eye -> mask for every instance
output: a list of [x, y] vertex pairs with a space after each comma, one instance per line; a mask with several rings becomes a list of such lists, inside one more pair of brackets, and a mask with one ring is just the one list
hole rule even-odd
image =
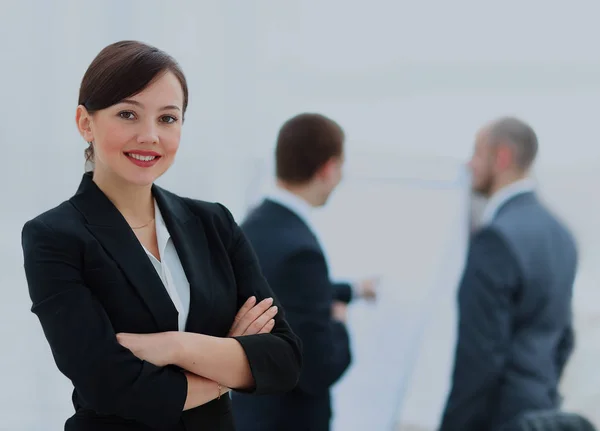
[[177, 118], [171, 115], [165, 115], [161, 117], [160, 116], [160, 121], [164, 123], [171, 124], [176, 122], [177, 120]]
[[135, 119], [135, 114], [131, 111], [122, 111], [118, 113], [118, 115], [119, 117], [127, 120], [131, 120]]

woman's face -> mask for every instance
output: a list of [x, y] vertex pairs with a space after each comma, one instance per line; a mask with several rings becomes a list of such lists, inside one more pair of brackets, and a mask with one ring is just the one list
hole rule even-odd
[[90, 114], [80, 105], [77, 111], [77, 122], [80, 132], [86, 141], [93, 142], [95, 168], [95, 174], [140, 186], [150, 185], [172, 165], [180, 142], [184, 100], [183, 91], [180, 83], [174, 74], [168, 72], [155, 80], [141, 92], [105, 109]]

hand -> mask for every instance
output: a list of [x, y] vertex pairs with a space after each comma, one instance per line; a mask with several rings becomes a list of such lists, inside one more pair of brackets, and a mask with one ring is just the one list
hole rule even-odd
[[278, 311], [277, 306], [271, 306], [273, 302], [273, 298], [267, 298], [256, 305], [256, 298], [251, 296], [240, 309], [237, 314], [228, 335], [230, 337], [268, 333], [274, 328], [275, 323], [274, 318]]
[[178, 332], [163, 332], [162, 333], [146, 334], [140, 334], [120, 333], [116, 335], [118, 343], [128, 349], [137, 357], [142, 360], [149, 362], [156, 366], [161, 367], [168, 365], [173, 364], [178, 351], [179, 345], [176, 339]]
[[359, 296], [367, 300], [375, 300], [377, 295], [377, 287], [380, 282], [380, 278], [368, 278], [370, 279], [363, 280], [358, 283], [358, 290]]
[[343, 323], [346, 323], [347, 319], [347, 311], [348, 307], [346, 303], [339, 301], [334, 301], [332, 305], [332, 317], [333, 319]]

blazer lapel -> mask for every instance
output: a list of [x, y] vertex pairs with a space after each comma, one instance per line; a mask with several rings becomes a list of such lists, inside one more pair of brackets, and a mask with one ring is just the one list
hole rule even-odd
[[153, 193], [176, 249], [190, 286], [190, 308], [186, 326], [186, 330], [205, 333], [209, 331], [213, 297], [211, 256], [205, 231], [200, 219], [194, 214], [181, 198], [157, 186], [153, 186]]
[[86, 173], [76, 194], [71, 200], [73, 204], [86, 218], [88, 228], [92, 234], [100, 243], [120, 268], [141, 297], [155, 319], [159, 332], [178, 330], [178, 313], [169, 296], [166, 289], [141, 244], [122, 215], [107, 197], [96, 185], [92, 179], [91, 173]]

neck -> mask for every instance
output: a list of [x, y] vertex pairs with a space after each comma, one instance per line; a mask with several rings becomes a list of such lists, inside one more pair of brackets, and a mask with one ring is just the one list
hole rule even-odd
[[96, 184], [115, 206], [131, 226], [140, 225], [149, 222], [154, 216], [154, 204], [151, 189], [151, 185], [145, 186], [141, 186], [133, 185], [122, 180], [113, 175], [107, 175], [101, 171], [95, 170], [93, 176], [93, 180]]
[[507, 172], [498, 177], [494, 183], [490, 191], [489, 195], [492, 196], [502, 189], [509, 186], [514, 183], [522, 180], [528, 177], [528, 172]]
[[277, 179], [277, 186], [295, 195], [303, 200], [309, 204], [313, 208], [318, 206], [318, 200], [310, 185], [294, 185]]

